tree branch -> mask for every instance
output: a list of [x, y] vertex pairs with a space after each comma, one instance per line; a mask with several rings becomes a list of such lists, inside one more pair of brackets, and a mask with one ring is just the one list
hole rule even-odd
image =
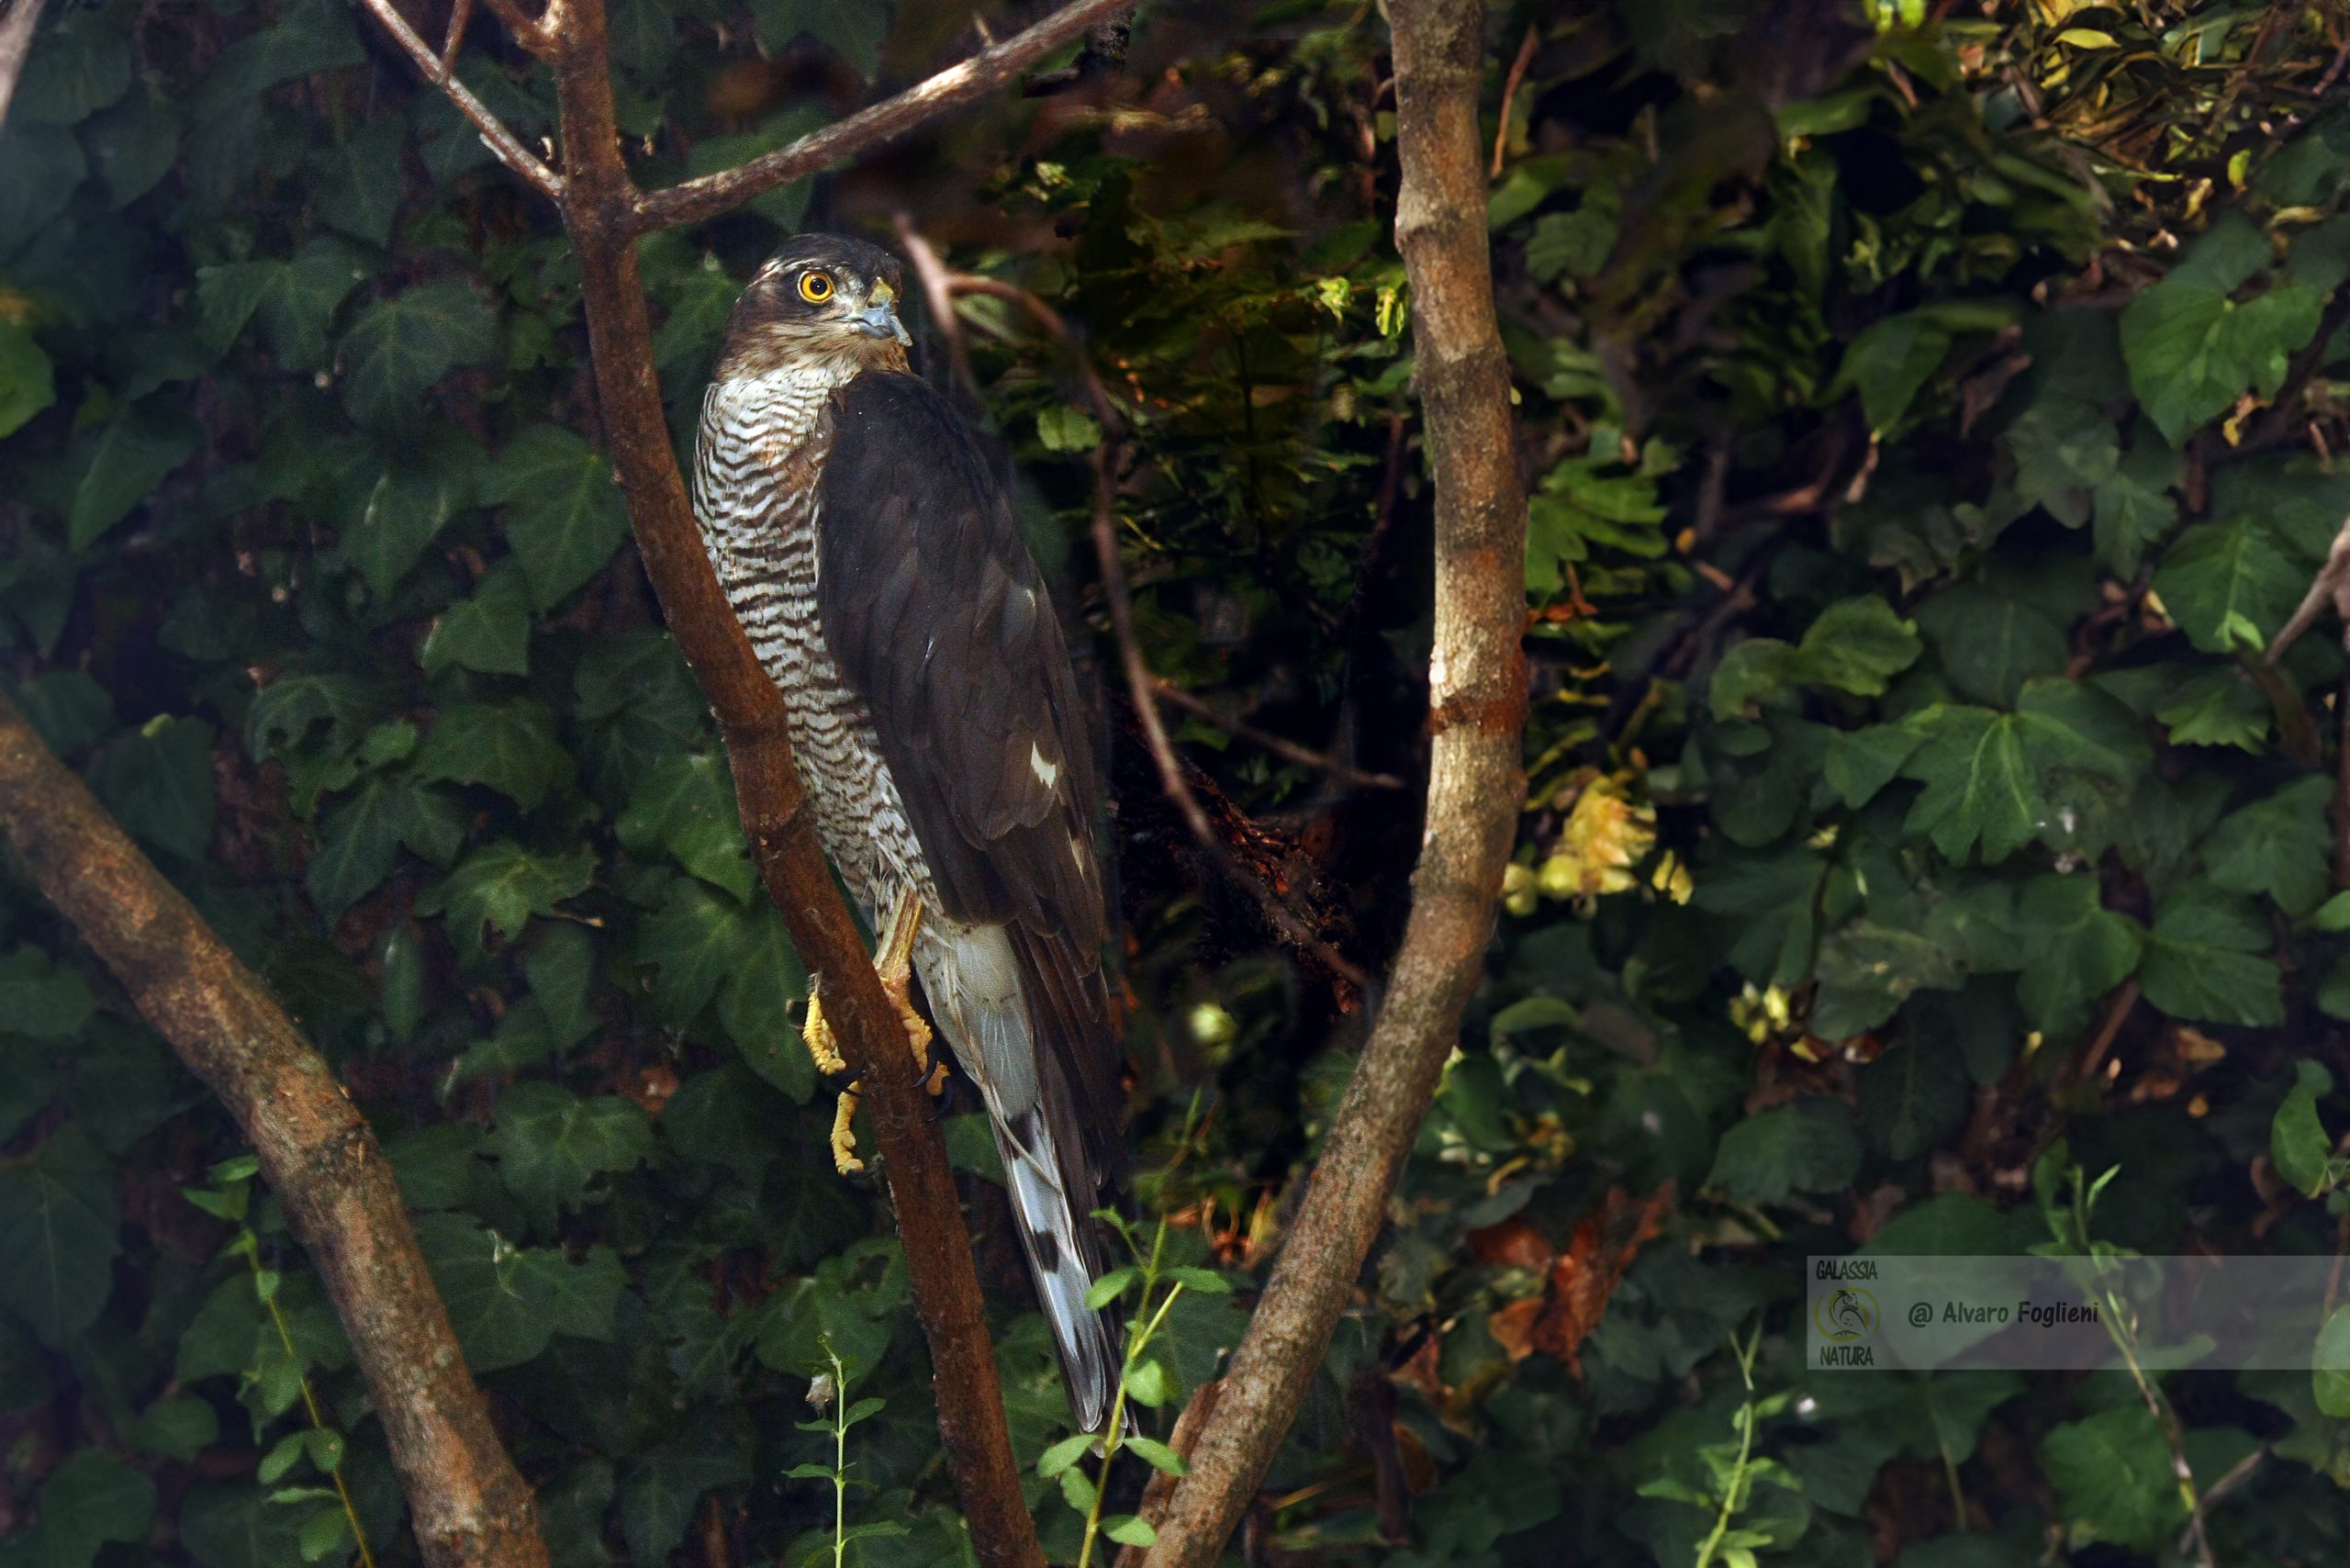
[[[1005, 86], [1028, 67], [1129, 4], [1132, 0], [1074, 0], [1043, 20], [896, 96], [845, 118], [744, 164], [636, 197], [632, 219], [636, 230], [644, 231], [702, 221], [781, 185], [868, 151], [911, 132], [945, 114]], [[372, 9], [389, 0], [368, 0]]]
[[1520, 753], [1527, 689], [1522, 645], [1525, 501], [1515, 460], [1507, 370], [1494, 310], [1477, 108], [1482, 73], [1482, 6], [1475, 0], [1391, 0], [1402, 181], [1395, 228], [1412, 290], [1416, 375], [1436, 480], [1436, 607], [1431, 672], [1431, 767], [1425, 834], [1406, 931], [1377, 1018], [1259, 1305], [1223, 1380], [1222, 1395], [1147, 1560], [1150, 1568], [1206, 1568], [1241, 1518], [1314, 1378], [1457, 1034], [1461, 1012], [1481, 977], [1524, 789]]
[[410, 28], [390, 0], [362, 0], [370, 13], [412, 60], [427, 81], [441, 90], [478, 131], [483, 141], [499, 162], [550, 199], [561, 204], [565, 196], [562, 178], [531, 152], [503, 123], [464, 85], [454, 73], [453, 62], [461, 37], [453, 28], [446, 61]]
[[38, 884], [124, 987], [142, 1014], [237, 1120], [337, 1308], [405, 1488], [423, 1560], [433, 1568], [546, 1568], [532, 1495], [499, 1442], [421, 1256], [401, 1195], [373, 1133], [329, 1069], [269, 993], [124, 834], [79, 778], [57, 761], [11, 702], [0, 696], [0, 827]]
[[17, 0], [4, 17], [0, 17], [0, 126], [5, 126], [7, 111], [30, 50], [33, 33], [45, 5], [45, 0]]

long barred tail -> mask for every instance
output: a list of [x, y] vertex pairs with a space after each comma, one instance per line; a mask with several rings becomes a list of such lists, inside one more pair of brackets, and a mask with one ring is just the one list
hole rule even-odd
[[1096, 1310], [1084, 1300], [1102, 1267], [1091, 1237], [1100, 1222], [1074, 1211], [1056, 1175], [1063, 1167], [1044, 1118], [1033, 1114], [1015, 1118], [1016, 1126], [995, 1125], [998, 1147], [1007, 1175], [1014, 1216], [1043, 1310], [1052, 1331], [1065, 1383], [1080, 1428], [1098, 1434], [1107, 1426], [1123, 1365], [1123, 1330], [1114, 1308]]

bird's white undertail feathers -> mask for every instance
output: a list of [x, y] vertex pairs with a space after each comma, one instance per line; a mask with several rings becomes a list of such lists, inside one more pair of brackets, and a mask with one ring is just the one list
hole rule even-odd
[[1124, 1361], [1115, 1318], [1087, 1305], [1085, 1297], [1094, 1282], [1088, 1232], [1095, 1226], [1085, 1194], [1069, 1194], [1061, 1173], [1075, 1164], [1064, 1160], [1039, 1101], [1038, 1051], [1011, 944], [1001, 925], [952, 926], [938, 921], [924, 926], [926, 950], [917, 957], [924, 986], [944, 1031], [983, 1095], [1008, 1184], [1014, 1219], [1065, 1374], [1080, 1428], [1098, 1432], [1107, 1425]]

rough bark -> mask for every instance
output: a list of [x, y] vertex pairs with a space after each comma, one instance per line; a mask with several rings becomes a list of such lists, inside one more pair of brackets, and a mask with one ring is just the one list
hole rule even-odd
[[20, 81], [31, 46], [33, 34], [46, 0], [18, 0], [0, 19], [0, 126], [4, 126], [17, 84]]
[[1395, 230], [1411, 286], [1417, 389], [1436, 480], [1435, 620], [1430, 677], [1431, 769], [1423, 842], [1406, 929], [1378, 1016], [1259, 1305], [1224, 1378], [1221, 1396], [1147, 1562], [1148, 1568], [1205, 1568], [1243, 1516], [1314, 1378], [1457, 1035], [1461, 1010], [1481, 978], [1523, 791], [1520, 740], [1527, 703], [1522, 648], [1525, 500], [1514, 454], [1508, 375], [1494, 309], [1476, 102], [1483, 75], [1482, 6], [1473, 0], [1391, 0], [1402, 182]]
[[421, 1256], [397, 1187], [375, 1137], [326, 1064], [268, 992], [127, 836], [77, 777], [57, 761], [11, 702], [0, 696], [0, 826], [37, 883], [118, 979], [142, 1014], [236, 1118], [341, 1316], [408, 1499], [424, 1561], [435, 1568], [543, 1568], [549, 1560], [537, 1526], [533, 1496], [499, 1442]]

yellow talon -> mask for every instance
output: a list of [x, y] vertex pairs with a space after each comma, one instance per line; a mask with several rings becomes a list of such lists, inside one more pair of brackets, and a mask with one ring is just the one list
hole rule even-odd
[[839, 1053], [828, 1021], [823, 1014], [818, 991], [811, 987], [802, 1035], [803, 1040], [819, 1072], [828, 1076], [845, 1074], [849, 1069]]
[[837, 1097], [834, 1120], [830, 1137], [830, 1145], [836, 1173], [844, 1177], [861, 1172], [866, 1169], [865, 1163], [856, 1156], [852, 1120], [859, 1101], [858, 1084], [853, 1083]]
[[[911, 1000], [912, 946], [921, 923], [921, 901], [910, 887], [901, 894], [875, 958], [877, 975], [900, 1016], [919, 1070], [928, 1072], [924, 1087], [934, 1098], [944, 1092], [948, 1074], [946, 1063], [932, 1064], [928, 1048], [934, 1034]], [[861, 1083], [853, 1081], [838, 1097], [829, 1142], [836, 1172], [844, 1177], [864, 1171], [866, 1164], [856, 1154], [852, 1121], [860, 1099]], [[827, 1076], [845, 1075], [849, 1070], [823, 1013], [818, 991], [811, 989], [801, 1036], [819, 1071]]]

